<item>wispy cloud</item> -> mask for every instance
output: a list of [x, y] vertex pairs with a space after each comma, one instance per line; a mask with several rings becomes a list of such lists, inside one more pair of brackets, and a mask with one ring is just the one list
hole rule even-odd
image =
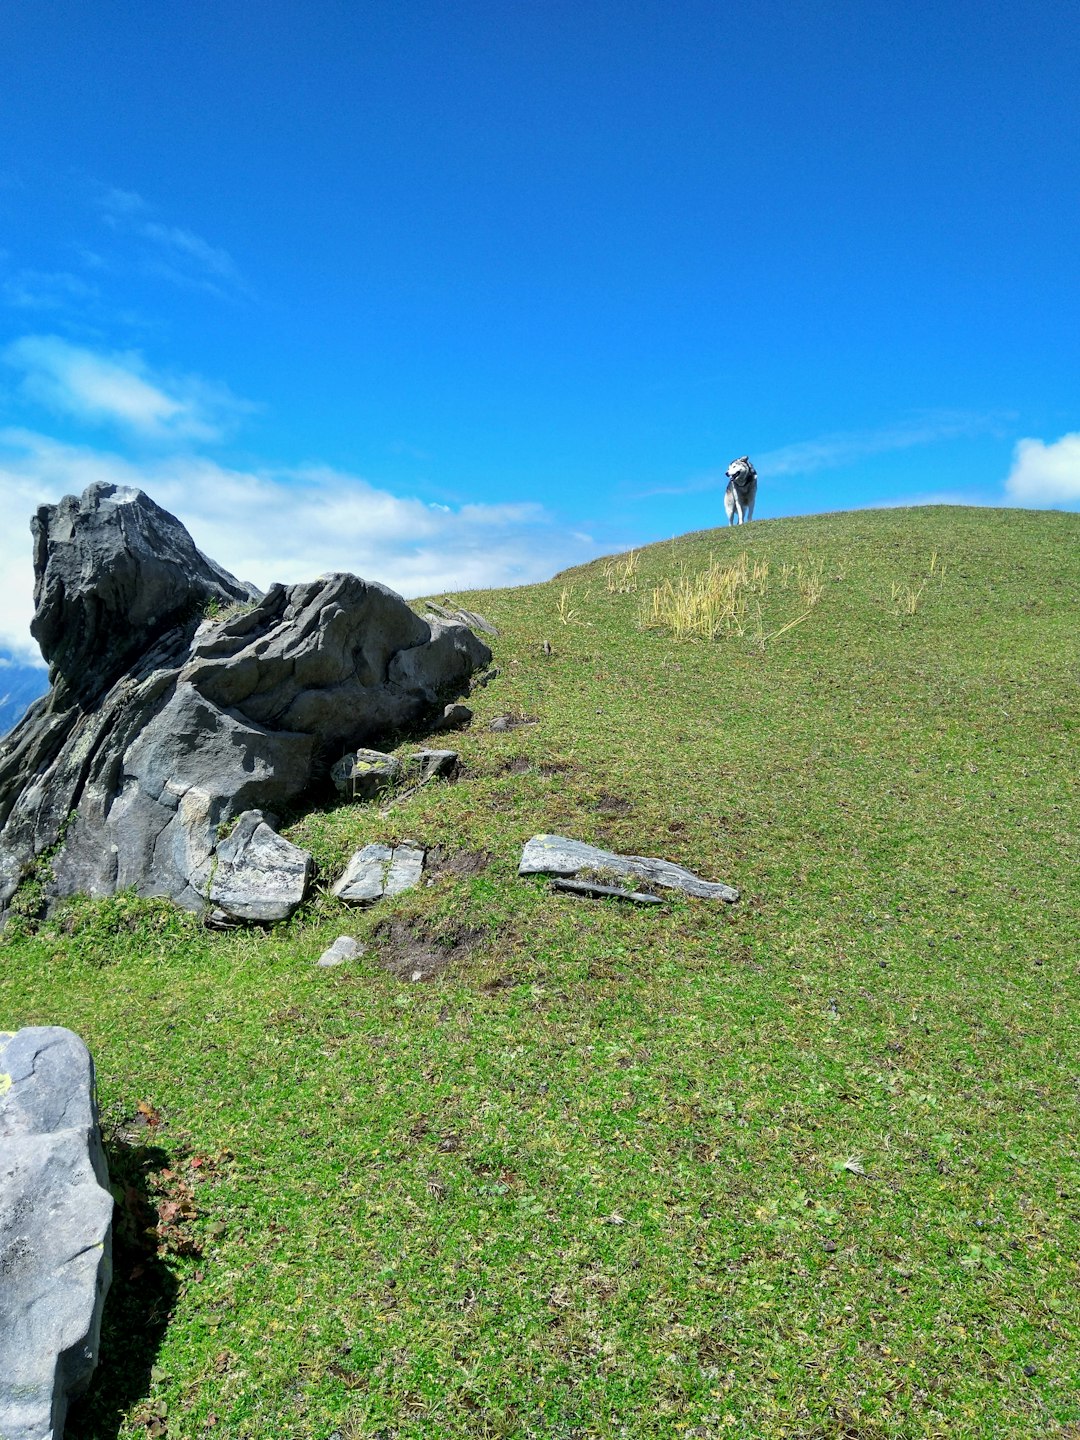
[[138, 266], [146, 274], [154, 275], [182, 288], [201, 290], [221, 298], [233, 298], [251, 293], [249, 287], [234, 259], [225, 248], [214, 245], [188, 228], [166, 223], [155, 217], [155, 208], [138, 193], [113, 187], [105, 187], [97, 194], [97, 206], [103, 223], [116, 234], [134, 240], [139, 247]]
[[1002, 416], [942, 411], [876, 428], [833, 433], [765, 452], [756, 457], [755, 464], [760, 474], [772, 477], [807, 474], [824, 469], [839, 468], [877, 455], [955, 439], [982, 435], [1001, 422]]
[[0, 494], [5, 515], [26, 517], [27, 526], [7, 525], [0, 533], [0, 646], [25, 659], [34, 653], [28, 630], [32, 612], [32, 571], [28, 519], [37, 506], [99, 481], [138, 486], [184, 521], [200, 548], [234, 573], [265, 588], [275, 581], [293, 582], [344, 569], [384, 583], [409, 596], [534, 582], [595, 556], [599, 548], [589, 535], [569, 531], [541, 504], [443, 506], [393, 494], [356, 476], [327, 467], [232, 469], [203, 457], [175, 455], [139, 463], [110, 452], [69, 445], [28, 430], [0, 429]]
[[1012, 468], [1005, 482], [1005, 490], [1010, 499], [1023, 505], [1072, 506], [1080, 504], [1080, 433], [1067, 433], [1057, 441], [1049, 443], [1033, 438], [1025, 438], [1018, 441], [1015, 448]]
[[55, 311], [66, 309], [73, 304], [79, 305], [96, 301], [100, 294], [98, 287], [76, 274], [66, 271], [43, 271], [24, 268], [4, 280], [0, 289], [5, 303], [17, 309]]
[[108, 223], [116, 223], [147, 211], [147, 202], [136, 192], [116, 187], [101, 187], [97, 198], [98, 206]]
[[[1000, 414], [982, 414], [954, 411], [936, 411], [880, 427], [830, 433], [752, 455], [753, 463], [762, 479], [776, 479], [841, 468], [875, 456], [955, 439], [972, 437], [992, 431], [1008, 418]], [[643, 495], [689, 495], [725, 486], [724, 467], [690, 479], [683, 484], [647, 490]]]
[[0, 360], [23, 376], [17, 388], [22, 399], [84, 422], [111, 425], [144, 440], [218, 440], [243, 412], [254, 409], [223, 387], [213, 386], [196, 376], [156, 376], [138, 352], [98, 352], [53, 335], [29, 335], [11, 343], [0, 355]]

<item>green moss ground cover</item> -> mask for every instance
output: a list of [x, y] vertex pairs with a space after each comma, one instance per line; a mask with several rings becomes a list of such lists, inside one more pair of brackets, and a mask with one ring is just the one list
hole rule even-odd
[[[123, 896], [10, 926], [0, 941], [0, 1014], [5, 1025], [65, 1023], [90, 1043], [124, 1209], [101, 1371], [68, 1431], [74, 1436], [527, 1437], [1080, 1436], [1080, 1229], [1076, 742], [1080, 519], [1062, 514], [930, 508], [777, 521], [689, 536], [642, 551], [630, 591], [609, 592], [599, 562], [533, 588], [454, 596], [496, 622], [499, 680], [477, 694], [461, 783], [430, 785], [381, 820], [376, 805], [340, 805], [297, 818], [287, 833], [315, 853], [325, 887], [294, 922], [268, 933], [213, 934], [162, 904]], [[538, 830], [565, 833], [618, 850], [662, 856], [744, 889], [736, 908], [673, 898], [654, 910], [560, 895], [515, 875], [522, 842]], [[710, 643], [679, 643], [636, 622], [652, 585], [744, 551], [770, 568], [753, 627]], [[410, 837], [482, 860], [361, 915], [341, 908], [327, 890], [356, 844]], [[410, 985], [379, 963], [404, 929], [457, 949], [437, 979]], [[760, 643], [804, 610], [792, 573], [799, 562], [822, 571], [822, 597], [800, 625]], [[326, 972], [312, 962], [343, 931], [370, 943], [364, 959]], [[537, 724], [492, 734], [485, 722], [508, 710]], [[895, 588], [928, 581], [909, 615]]]

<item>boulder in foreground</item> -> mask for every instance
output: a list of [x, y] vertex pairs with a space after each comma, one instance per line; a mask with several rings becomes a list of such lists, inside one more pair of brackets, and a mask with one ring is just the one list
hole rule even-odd
[[111, 1233], [113, 1206], [95, 1108], [93, 1063], [84, 1043], [71, 1031], [57, 1027], [35, 1027], [0, 1035], [0, 1435], [5, 1440], [60, 1440], [70, 1399], [85, 1391], [97, 1362], [102, 1310], [111, 1277]]
[[637, 856], [625, 856], [603, 850], [566, 837], [555, 835], [536, 835], [525, 844], [519, 866], [519, 875], [542, 874], [566, 877], [602, 878], [608, 875], [631, 876], [656, 886], [678, 890], [696, 897], [735, 903], [739, 898], [739, 890], [723, 883], [706, 881], [680, 866], [661, 859]]

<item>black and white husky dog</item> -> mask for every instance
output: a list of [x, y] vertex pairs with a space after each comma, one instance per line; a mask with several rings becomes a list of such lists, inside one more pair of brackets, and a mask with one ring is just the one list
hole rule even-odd
[[758, 480], [757, 473], [746, 455], [733, 460], [725, 472], [728, 480], [724, 502], [729, 525], [736, 523], [736, 514], [740, 525], [752, 519]]

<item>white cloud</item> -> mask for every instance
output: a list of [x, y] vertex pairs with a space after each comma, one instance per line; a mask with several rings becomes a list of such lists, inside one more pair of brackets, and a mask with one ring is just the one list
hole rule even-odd
[[8, 525], [0, 533], [0, 646], [25, 660], [35, 653], [27, 631], [33, 611], [29, 519], [36, 507], [98, 481], [138, 486], [181, 519], [201, 549], [233, 573], [266, 589], [273, 581], [292, 583], [334, 570], [351, 571], [413, 596], [528, 583], [545, 579], [559, 569], [591, 559], [599, 551], [589, 536], [569, 532], [539, 504], [467, 505], [454, 509], [383, 491], [358, 477], [328, 468], [235, 470], [196, 456], [176, 455], [138, 463], [108, 452], [68, 445], [27, 430], [0, 430], [0, 506], [6, 516], [26, 516], [26, 526]]
[[250, 407], [222, 387], [213, 387], [195, 376], [156, 377], [136, 351], [100, 353], [53, 335], [28, 335], [12, 343], [0, 355], [0, 359], [23, 375], [18, 391], [24, 399], [85, 422], [112, 425], [144, 439], [160, 441], [182, 439], [211, 440], [220, 439], [228, 422]]
[[1074, 505], [1080, 503], [1080, 433], [1068, 433], [1055, 442], [1047, 443], [1037, 439], [1025, 438], [1018, 441], [1015, 448], [1012, 468], [1005, 482], [1006, 495], [1020, 505]]

